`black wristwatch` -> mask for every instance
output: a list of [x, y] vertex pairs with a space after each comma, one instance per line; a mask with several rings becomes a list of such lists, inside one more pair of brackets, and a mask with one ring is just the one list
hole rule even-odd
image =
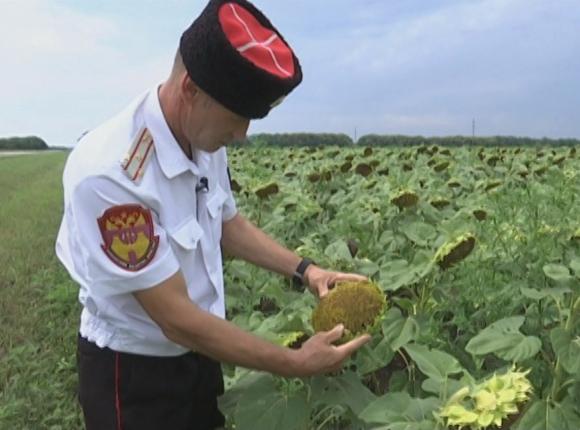
[[304, 275], [306, 270], [308, 266], [316, 263], [309, 258], [303, 258], [297, 267], [292, 278], [293, 284], [294, 289], [300, 291], [304, 290]]

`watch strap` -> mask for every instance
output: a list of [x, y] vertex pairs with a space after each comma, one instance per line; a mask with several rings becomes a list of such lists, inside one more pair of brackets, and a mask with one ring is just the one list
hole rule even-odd
[[304, 275], [306, 270], [310, 265], [315, 264], [314, 261], [308, 258], [303, 258], [300, 262], [295, 271], [292, 279], [294, 288], [298, 290], [302, 290], [304, 285]]

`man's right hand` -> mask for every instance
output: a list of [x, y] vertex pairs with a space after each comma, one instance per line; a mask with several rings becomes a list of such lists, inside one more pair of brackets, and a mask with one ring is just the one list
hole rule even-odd
[[362, 335], [344, 344], [336, 346], [332, 344], [342, 337], [344, 329], [343, 325], [339, 324], [329, 331], [325, 332], [319, 332], [304, 343], [300, 349], [293, 351], [293, 367], [289, 376], [297, 376], [302, 377], [333, 372], [338, 371], [342, 366], [344, 361], [355, 351], [371, 340], [371, 338], [369, 334]]
[[331, 344], [341, 338], [344, 328], [340, 325], [329, 331], [318, 333], [304, 343], [301, 349], [297, 350], [282, 347], [266, 341], [198, 307], [189, 297], [183, 276], [178, 272], [159, 285], [132, 293], [153, 321], [157, 323], [167, 338], [178, 344], [206, 355], [216, 360], [252, 369], [261, 370], [288, 377], [307, 376], [332, 372], [340, 369], [342, 364], [352, 353], [370, 340], [370, 335], [364, 335], [340, 346]]

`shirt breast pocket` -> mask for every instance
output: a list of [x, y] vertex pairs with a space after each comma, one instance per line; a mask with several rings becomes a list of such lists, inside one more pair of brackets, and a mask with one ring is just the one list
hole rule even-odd
[[170, 233], [171, 238], [182, 248], [186, 251], [190, 251], [195, 250], [198, 246], [199, 242], [203, 235], [203, 230], [195, 218], [196, 217], [191, 217], [180, 225]]
[[219, 241], [221, 240], [222, 226], [222, 216], [224, 204], [229, 196], [227, 194], [218, 184], [215, 190], [211, 196], [209, 196], [206, 204], [208, 215], [212, 240], [215, 246], [219, 246]]
[[221, 215], [223, 210], [223, 206], [228, 197], [225, 191], [217, 184], [216, 190], [208, 200], [207, 204], [207, 208], [210, 216], [213, 219], [219, 218], [221, 223]]

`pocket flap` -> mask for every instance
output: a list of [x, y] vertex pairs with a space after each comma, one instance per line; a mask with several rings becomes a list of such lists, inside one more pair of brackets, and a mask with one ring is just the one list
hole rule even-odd
[[200, 239], [203, 235], [203, 230], [194, 217], [192, 217], [183, 223], [183, 224], [170, 234], [173, 239], [181, 246], [186, 249], [191, 250], [195, 249]]
[[208, 211], [212, 218], [215, 218], [219, 213], [221, 208], [228, 197], [227, 193], [217, 184], [215, 192], [214, 192], [207, 202]]

